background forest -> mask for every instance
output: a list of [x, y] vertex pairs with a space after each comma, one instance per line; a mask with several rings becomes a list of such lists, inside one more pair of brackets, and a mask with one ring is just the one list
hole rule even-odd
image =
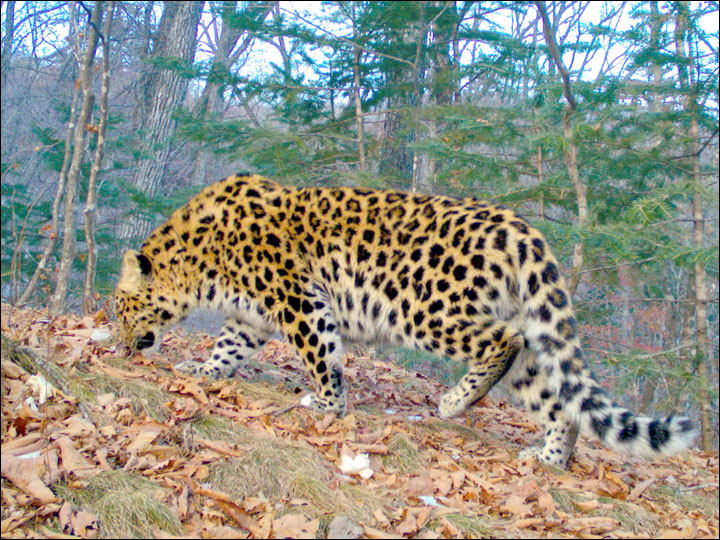
[[[167, 215], [205, 185], [237, 171], [256, 172], [290, 185], [354, 185], [487, 198], [516, 209], [544, 232], [569, 277], [590, 363], [632, 410], [685, 412], [702, 421], [702, 448], [718, 447], [718, 2], [273, 2], [2, 2], [2, 12], [2, 300], [17, 306], [47, 305], [54, 314], [69, 310], [91, 312], [107, 301], [117, 275], [121, 250], [138, 244]], [[448, 370], [429, 358], [396, 352], [400, 361], [437, 371]]]

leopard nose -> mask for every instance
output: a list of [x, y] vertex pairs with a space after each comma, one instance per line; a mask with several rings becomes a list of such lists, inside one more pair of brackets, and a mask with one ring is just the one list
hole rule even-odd
[[152, 347], [154, 343], [155, 339], [153, 332], [149, 332], [137, 340], [136, 348], [139, 350]]

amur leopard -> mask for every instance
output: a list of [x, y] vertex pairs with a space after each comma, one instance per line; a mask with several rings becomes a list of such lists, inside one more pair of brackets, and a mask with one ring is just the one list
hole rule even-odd
[[545, 424], [543, 446], [525, 452], [545, 463], [566, 467], [580, 429], [594, 434], [611, 448], [646, 457], [670, 455], [691, 445], [696, 431], [688, 418], [673, 415], [655, 419], [636, 416], [613, 401], [594, 379], [583, 357], [567, 285], [542, 234], [511, 210], [482, 201], [361, 188], [287, 188], [256, 175], [237, 175], [207, 187], [149, 236], [138, 252], [126, 251], [116, 292], [117, 315], [124, 340], [133, 349], [147, 349], [159, 344], [164, 332], [198, 307], [219, 309], [228, 316], [209, 360], [197, 368], [181, 367], [211, 378], [228, 377], [274, 333], [281, 332], [301, 357], [316, 386], [312, 405], [320, 411], [346, 411], [346, 387], [342, 371], [343, 339], [358, 342], [388, 342], [467, 363], [467, 373], [440, 399], [439, 415], [444, 418], [459, 416], [504, 377], [510, 390]]

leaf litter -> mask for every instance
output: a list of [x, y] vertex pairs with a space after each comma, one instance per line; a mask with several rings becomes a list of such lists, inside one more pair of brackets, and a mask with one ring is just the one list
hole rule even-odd
[[616, 454], [581, 436], [568, 472], [517, 458], [517, 452], [538, 439], [538, 428], [521, 409], [488, 396], [458, 421], [445, 421], [435, 417], [438, 400], [446, 386], [387, 361], [346, 355], [346, 375], [350, 389], [348, 414], [342, 419], [294, 406], [311, 386], [288, 344], [272, 341], [231, 380], [206, 381], [173, 370], [174, 363], [207, 358], [214, 339], [204, 334], [169, 333], [157, 355], [124, 357], [108, 337], [117, 334], [103, 311], [86, 318], [66, 314], [52, 319], [42, 311], [2, 307], [2, 537], [97, 538], [118, 537], [323, 538], [340, 527], [358, 537], [378, 538], [543, 537], [621, 537], [712, 538], [718, 536], [718, 456], [692, 451], [653, 463]]

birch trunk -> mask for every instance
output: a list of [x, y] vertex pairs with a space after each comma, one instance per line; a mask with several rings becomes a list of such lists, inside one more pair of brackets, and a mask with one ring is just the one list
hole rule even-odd
[[[90, 80], [96, 50], [98, 42], [98, 29], [102, 16], [103, 2], [99, 1], [95, 4], [89, 23], [86, 28], [87, 39], [86, 46], [79, 68], [80, 85], [82, 90], [82, 104], [74, 134], [73, 153], [68, 174], [65, 198], [65, 208], [62, 252], [55, 291], [51, 299], [51, 314], [56, 315], [63, 309], [69, 286], [73, 264], [75, 257], [75, 248], [76, 196], [84, 148], [86, 128], [94, 100]], [[81, 33], [75, 32], [79, 39]], [[77, 47], [79, 58], [79, 43]]]
[[97, 198], [97, 177], [102, 163], [108, 114], [108, 99], [110, 78], [109, 67], [111, 27], [115, 2], [111, 1], [108, 5], [108, 10], [103, 30], [103, 48], [102, 75], [99, 123], [97, 129], [97, 142], [94, 160], [91, 169], [88, 184], [88, 190], [86, 204], [84, 211], [87, 252], [86, 269], [83, 296], [83, 313], [88, 314], [94, 310], [93, 294], [96, 271], [97, 251], [95, 239], [95, 229]]

